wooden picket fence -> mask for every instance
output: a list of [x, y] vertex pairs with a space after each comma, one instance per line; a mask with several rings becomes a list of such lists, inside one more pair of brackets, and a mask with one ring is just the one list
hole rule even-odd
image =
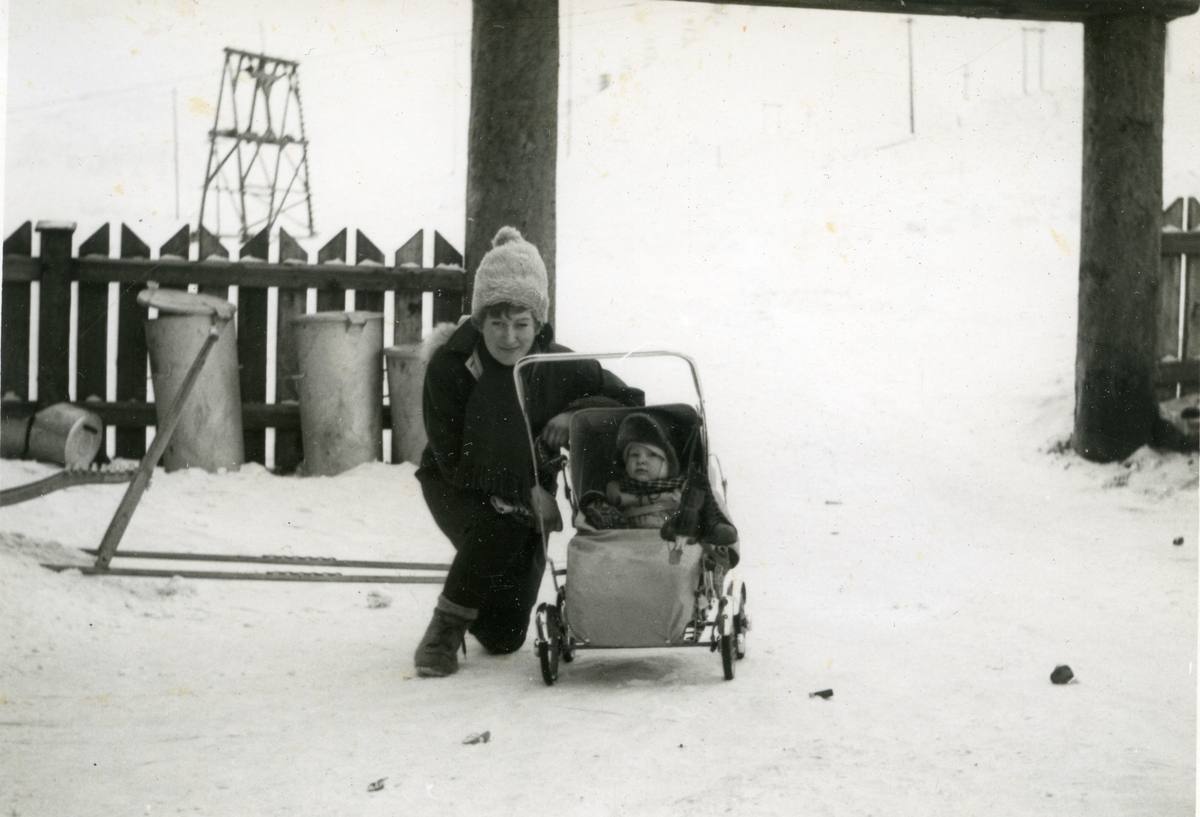
[[[115, 430], [115, 456], [139, 460], [145, 452], [147, 427], [156, 425], [155, 405], [147, 400], [147, 352], [143, 310], [135, 297], [151, 280], [164, 288], [196, 286], [200, 292], [229, 298], [231, 286], [237, 286], [237, 341], [247, 460], [266, 464], [266, 429], [275, 428], [274, 465], [279, 472], [292, 471], [302, 458], [298, 408], [292, 375], [297, 374], [292, 318], [305, 313], [309, 289], [315, 289], [317, 311], [340, 311], [347, 307], [347, 290], [353, 290], [353, 308], [384, 313], [385, 299], [394, 301], [394, 344], [418, 342], [423, 329], [423, 293], [432, 293], [432, 322], [453, 321], [461, 315], [465, 280], [461, 255], [438, 232], [434, 234], [434, 268], [423, 268], [424, 232], [419, 231], [397, 250], [389, 267], [382, 251], [358, 230], [354, 264], [347, 263], [347, 231], [343, 229], [318, 251], [315, 265], [306, 250], [282, 228], [278, 232], [278, 262], [268, 262], [269, 236], [265, 230], [240, 247], [235, 261], [220, 241], [201, 227], [194, 243], [186, 225], [160, 247], [157, 259], [151, 259], [150, 247], [122, 223], [117, 258], [110, 258], [110, 227], [107, 223], [80, 244], [77, 257], [72, 255], [74, 223], [39, 222], [40, 256], [32, 256], [33, 224], [27, 221], [3, 243], [3, 299], [0, 315], [0, 412], [9, 417], [26, 416], [43, 406], [68, 400], [74, 376], [76, 401]], [[109, 293], [111, 283], [117, 287], [115, 383], [108, 383]], [[268, 343], [275, 340], [275, 402], [267, 403]], [[269, 291], [277, 290], [276, 333], [268, 337]], [[37, 337], [31, 337], [33, 286], [38, 289]], [[74, 372], [69, 365], [70, 338], [77, 338]], [[31, 343], [36, 350], [37, 372], [30, 372]], [[36, 401], [30, 399], [31, 376], [36, 378]], [[78, 287], [72, 311], [72, 283]], [[194, 244], [198, 258], [188, 260]]]
[[1194, 393], [1200, 385], [1200, 201], [1195, 197], [1188, 197], [1186, 204], [1182, 198], [1177, 199], [1163, 212], [1157, 342], [1157, 355], [1159, 371], [1160, 399], [1170, 399], [1179, 394]]
[[[237, 339], [247, 461], [266, 463], [266, 429], [275, 429], [274, 465], [280, 473], [292, 470], [303, 459], [294, 381], [296, 354], [290, 319], [306, 312], [307, 291], [315, 288], [317, 311], [344, 310], [347, 290], [353, 290], [355, 309], [383, 312], [386, 298], [394, 301], [394, 344], [421, 340], [423, 293], [433, 293], [432, 322], [454, 321], [462, 314], [465, 283], [461, 254], [435, 231], [433, 268], [423, 268], [424, 233], [420, 230], [395, 252], [392, 266], [386, 266], [384, 254], [358, 230], [354, 264], [347, 263], [347, 231], [343, 229], [318, 251], [315, 265], [306, 250], [282, 228], [277, 232], [278, 262], [268, 263], [269, 235], [264, 231], [241, 246], [234, 262], [221, 242], [201, 227], [193, 243], [186, 225], [162, 245], [155, 260], [148, 245], [122, 223], [117, 258], [110, 258], [110, 227], [107, 223], [79, 245], [78, 257], [72, 255], [74, 223], [40, 222], [41, 255], [32, 256], [33, 223], [26, 221], [3, 242], [3, 299], [0, 315], [0, 410], [7, 417], [27, 416], [42, 406], [68, 400], [73, 376], [77, 401], [115, 429], [115, 455], [138, 460], [145, 453], [146, 428], [156, 424], [155, 405], [147, 400], [147, 356], [143, 310], [135, 297], [151, 280], [166, 288], [196, 285], [201, 292], [228, 297], [230, 286], [237, 286], [238, 316]], [[1163, 213], [1160, 301], [1157, 340], [1160, 400], [1200, 389], [1200, 201], [1177, 199]], [[275, 401], [267, 403], [268, 292], [277, 289], [275, 349]], [[115, 400], [108, 401], [109, 287], [117, 284]], [[31, 337], [33, 285], [39, 286], [38, 337]], [[74, 372], [69, 365], [71, 336], [77, 337]], [[31, 343], [37, 351], [37, 372], [29, 371]], [[36, 378], [37, 400], [30, 400], [31, 376]], [[78, 284], [72, 327], [72, 284]], [[188, 260], [195, 242], [197, 259]]]

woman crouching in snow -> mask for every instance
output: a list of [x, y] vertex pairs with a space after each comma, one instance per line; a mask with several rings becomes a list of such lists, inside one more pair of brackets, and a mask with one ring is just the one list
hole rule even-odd
[[[470, 320], [464, 320], [429, 358], [423, 392], [423, 413], [428, 442], [416, 475], [433, 518], [457, 551], [414, 661], [419, 675], [438, 677], [456, 673], [465, 633], [470, 631], [491, 654], [511, 653], [523, 645], [546, 565], [541, 536], [529, 514], [505, 512], [529, 506], [535, 470], [513, 378], [513, 366], [528, 354], [571, 351], [553, 341], [552, 328], [546, 323], [549, 304], [546, 269], [537, 249], [510, 226], [499, 230], [476, 273]], [[536, 364], [523, 370], [526, 407], [533, 433], [554, 453], [567, 444], [570, 415], [576, 409], [591, 406], [641, 406], [644, 394], [627, 386], [593, 360]], [[556, 474], [543, 475], [543, 487], [554, 493]]]

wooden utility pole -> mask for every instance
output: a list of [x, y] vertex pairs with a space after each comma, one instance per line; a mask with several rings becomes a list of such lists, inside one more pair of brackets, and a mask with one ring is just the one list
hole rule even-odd
[[1090, 18], [1084, 24], [1084, 71], [1082, 203], [1074, 449], [1094, 462], [1121, 459], [1152, 440], [1157, 417], [1155, 341], [1162, 198], [1162, 151], [1165, 20], [1150, 13]]
[[558, 0], [473, 0], [471, 95], [469, 128], [464, 266], [468, 273], [463, 311], [469, 310], [475, 271], [499, 227], [509, 225], [517, 227], [526, 239], [537, 246], [545, 262], [549, 279], [550, 317], [553, 321], [555, 307], [556, 181], [559, 42]]

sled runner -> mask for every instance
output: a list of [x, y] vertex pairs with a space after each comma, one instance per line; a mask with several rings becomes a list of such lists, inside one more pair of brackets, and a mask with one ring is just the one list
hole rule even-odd
[[[725, 483], [716, 458], [709, 455], [698, 371], [692, 358], [674, 352], [635, 352], [627, 354], [551, 354], [527, 356], [516, 365], [514, 375], [523, 412], [525, 380], [522, 369], [556, 361], [609, 360], [642, 357], [679, 358], [689, 366], [696, 403], [664, 403], [644, 407], [583, 408], [571, 417], [565, 479], [574, 532], [568, 544], [566, 569], [557, 569], [547, 550], [557, 600], [537, 607], [535, 648], [546, 685], [556, 682], [561, 663], [571, 663], [579, 650], [623, 648], [701, 647], [720, 653], [725, 679], [733, 680], [737, 661], [744, 657], [749, 620], [746, 611], [746, 587], [736, 575], [737, 550], [713, 546], [691, 535], [664, 540], [659, 528], [608, 527], [595, 525], [580, 505], [626, 473], [622, 453], [617, 450], [618, 427], [632, 412], [651, 416], [667, 433], [683, 474], [692, 482], [706, 483], [724, 506]], [[563, 529], [553, 499], [539, 487], [534, 487], [534, 514], [547, 547], [550, 531]], [[536, 471], [539, 458], [529, 419], [525, 416]]]

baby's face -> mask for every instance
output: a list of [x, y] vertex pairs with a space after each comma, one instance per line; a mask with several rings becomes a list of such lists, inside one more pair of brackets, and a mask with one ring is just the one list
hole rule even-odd
[[629, 477], [639, 482], [647, 482], [654, 480], [666, 478], [668, 474], [668, 464], [663, 454], [649, 446], [638, 443], [633, 443], [628, 446], [626, 453], [626, 470]]

